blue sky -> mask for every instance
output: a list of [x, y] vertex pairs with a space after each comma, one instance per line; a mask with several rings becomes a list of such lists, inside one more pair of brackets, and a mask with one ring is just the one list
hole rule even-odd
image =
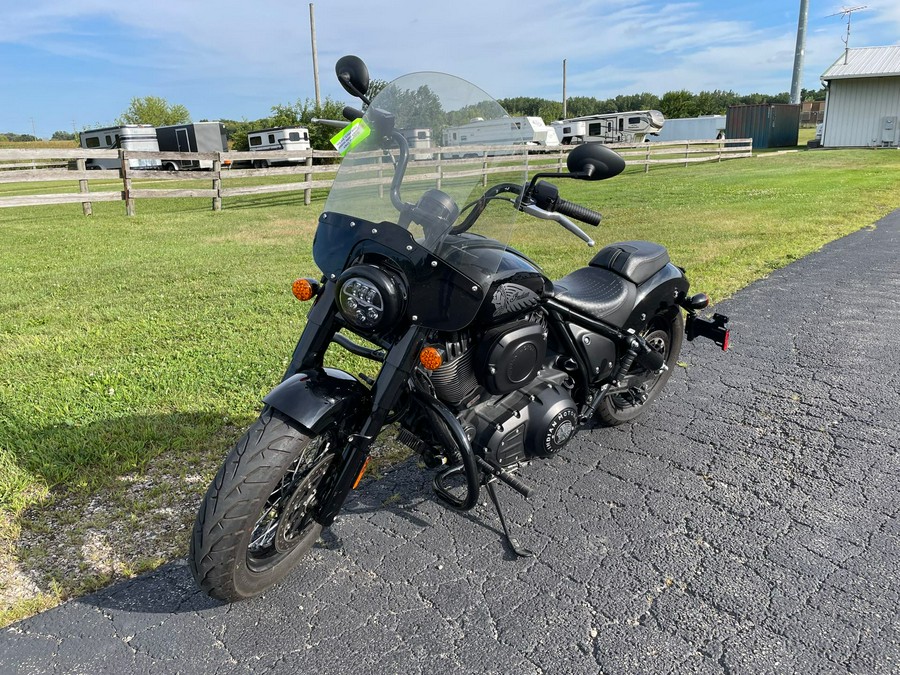
[[[731, 89], [740, 93], [789, 91], [800, 0], [758, 0], [752, 3], [663, 0], [570, 0], [564, 3], [455, 0], [449, 3], [319, 0], [315, 7], [321, 92], [343, 101], [348, 99], [334, 82], [333, 65], [340, 55], [352, 52], [365, 58], [374, 77], [388, 80], [412, 70], [439, 70], [467, 78], [498, 98], [521, 95], [561, 99], [563, 58], [568, 60], [567, 94], [599, 97], [647, 91], [659, 94], [675, 89]], [[284, 0], [156, 0], [152, 3], [130, 3], [119, 0], [8, 0], [0, 13], [0, 132], [31, 133], [33, 124], [38, 136], [113, 123], [133, 98], [153, 95], [186, 106], [194, 119], [257, 119], [268, 114], [271, 106], [314, 96], [308, 3]], [[826, 17], [843, 6], [830, 0], [810, 0], [803, 87], [819, 88], [819, 75], [842, 53], [845, 22], [839, 17]], [[869, 9], [853, 14], [851, 47], [897, 44], [900, 39], [900, 1], [866, 0]]]

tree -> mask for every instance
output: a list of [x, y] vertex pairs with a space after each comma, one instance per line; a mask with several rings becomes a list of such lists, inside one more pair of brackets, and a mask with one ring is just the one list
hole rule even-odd
[[697, 107], [694, 95], [690, 92], [686, 90], [665, 92], [660, 101], [659, 109], [665, 117], [671, 119], [693, 117], [697, 116]]
[[374, 78], [370, 80], [367, 95], [370, 100], [374, 100], [377, 95], [388, 86], [389, 82], [381, 79]]
[[147, 96], [140, 98], [132, 98], [129, 108], [117, 119], [117, 124], [149, 124], [153, 126], [163, 126], [176, 124], [187, 123], [191, 121], [190, 114], [185, 106], [178, 104], [169, 104], [164, 98], [153, 96]]
[[266, 128], [303, 126], [308, 128], [312, 147], [318, 150], [333, 150], [330, 140], [338, 130], [333, 127], [312, 122], [313, 118], [343, 120], [342, 112], [345, 104], [328, 97], [317, 107], [313, 99], [299, 100], [292, 104], [277, 104], [271, 107], [272, 116], [252, 121], [245, 120], [237, 121], [231, 120], [223, 121], [233, 149], [239, 151], [248, 149], [247, 134], [253, 131]]
[[63, 141], [76, 140], [76, 136], [73, 132], [69, 132], [60, 130], [54, 132], [51, 137], [51, 140], [58, 141]]

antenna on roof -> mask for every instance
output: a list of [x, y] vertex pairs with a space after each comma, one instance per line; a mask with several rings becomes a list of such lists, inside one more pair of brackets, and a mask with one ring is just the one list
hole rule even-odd
[[839, 15], [847, 18], [847, 23], [846, 36], [842, 40], [845, 45], [844, 64], [846, 65], [848, 61], [849, 44], [851, 24], [852, 14], [854, 12], [864, 10], [868, 8], [867, 6], [856, 6], [848, 8], [844, 7], [838, 12], [828, 16], [828, 17], [837, 16]]

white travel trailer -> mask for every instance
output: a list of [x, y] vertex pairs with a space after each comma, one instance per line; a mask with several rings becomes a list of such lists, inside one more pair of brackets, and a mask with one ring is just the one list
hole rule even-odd
[[478, 145], [516, 145], [520, 144], [551, 147], [558, 146], [560, 142], [556, 132], [539, 117], [506, 117], [492, 120], [475, 119], [468, 124], [446, 128], [443, 132], [443, 146]]
[[257, 168], [263, 168], [270, 165], [281, 164], [300, 163], [305, 161], [310, 152], [311, 148], [308, 129], [304, 127], [280, 127], [249, 132], [247, 136], [249, 151], [274, 151], [283, 150], [299, 153], [286, 159], [282, 158], [270, 160], [260, 159], [253, 160], [253, 166]]
[[665, 119], [662, 113], [656, 110], [643, 110], [592, 115], [556, 121], [551, 125], [564, 144], [574, 144], [586, 142], [615, 143], [642, 143], [648, 134], [658, 133], [664, 127]]
[[433, 152], [421, 152], [416, 150], [423, 148], [432, 148], [432, 130], [429, 128], [409, 128], [396, 130], [405, 137], [408, 143], [411, 152], [410, 155], [413, 160], [429, 160], [434, 158]]
[[[158, 152], [159, 148], [155, 129], [152, 125], [141, 124], [137, 125], [126, 125], [82, 131], [79, 136], [81, 148], [89, 149], [120, 149], [140, 151]], [[88, 158], [85, 163], [86, 169], [121, 169], [121, 163], [118, 158]], [[129, 166], [133, 169], [158, 169], [161, 163], [159, 159], [129, 159]]]
[[664, 128], [657, 133], [646, 137], [650, 142], [668, 142], [680, 140], [713, 140], [724, 137], [726, 125], [726, 115], [709, 115], [689, 118], [666, 119]]

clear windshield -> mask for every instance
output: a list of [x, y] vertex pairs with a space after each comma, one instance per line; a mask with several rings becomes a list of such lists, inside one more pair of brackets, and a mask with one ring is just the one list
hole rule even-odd
[[[319, 224], [314, 254], [317, 264], [327, 276], [340, 273], [363, 235], [370, 240], [402, 256], [410, 243], [456, 269], [481, 286], [496, 271], [502, 257], [474, 249], [472, 243], [479, 235], [504, 245], [509, 241], [516, 210], [509, 204], [517, 195], [507, 191], [494, 200], [473, 223], [470, 215], [483, 209], [471, 206], [490, 188], [499, 184], [522, 185], [525, 179], [525, 145], [529, 127], [526, 118], [511, 118], [488, 94], [465, 80], [441, 73], [427, 72], [404, 76], [390, 83], [373, 100], [363, 120], [371, 130], [369, 137], [349, 151], [342, 161]], [[393, 117], [394, 136], [379, 131], [387, 114]], [[401, 176], [401, 144], [409, 147], [409, 161]], [[416, 264], [430, 264], [428, 256], [418, 256]]]

